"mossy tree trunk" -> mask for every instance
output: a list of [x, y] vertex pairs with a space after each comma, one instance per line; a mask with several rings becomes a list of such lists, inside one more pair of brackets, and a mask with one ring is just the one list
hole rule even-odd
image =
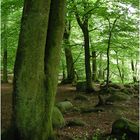
[[96, 57], [96, 51], [92, 51], [92, 79], [93, 81], [97, 81], [97, 70]]
[[[49, 140], [53, 138], [52, 122], [51, 120], [57, 82], [57, 73], [59, 57], [59, 46], [62, 39], [61, 34], [58, 42], [56, 39], [55, 33], [58, 34], [58, 29], [62, 26], [64, 13], [63, 9], [64, 9], [64, 0], [36, 0], [32, 1], [28, 0], [25, 0], [21, 24], [21, 29], [19, 39], [19, 43], [16, 58], [14, 70], [14, 80], [13, 103], [13, 122], [14, 140]], [[52, 30], [52, 26], [54, 27], [56, 31]], [[47, 43], [45, 42], [47, 37]], [[49, 27], [51, 29], [51, 33], [50, 31]], [[61, 29], [62, 33], [64, 31]]]
[[69, 40], [70, 34], [70, 27], [71, 29], [70, 25], [70, 21], [67, 23], [66, 24], [64, 35], [63, 37], [64, 41], [64, 47], [66, 62], [67, 74], [67, 78], [65, 79], [66, 83], [73, 83], [73, 82], [75, 78], [74, 65], [72, 53]]
[[48, 126], [48, 130], [51, 130], [50, 134], [52, 131], [52, 113], [54, 105], [56, 92], [57, 89], [58, 79], [59, 66], [61, 50], [61, 42], [63, 38], [64, 28], [64, 24], [65, 6], [65, 0], [52, 0], [51, 3], [50, 11], [48, 28], [47, 35], [45, 53], [45, 57], [44, 61], [45, 65], [45, 73], [46, 81], [45, 79], [46, 93], [45, 97], [46, 109], [46, 120], [49, 124]]
[[4, 83], [7, 83], [8, 82], [8, 78], [7, 65], [7, 30], [6, 25], [7, 21], [6, 23], [6, 18], [5, 16], [4, 27], [4, 41], [3, 54], [3, 79], [2, 79]]

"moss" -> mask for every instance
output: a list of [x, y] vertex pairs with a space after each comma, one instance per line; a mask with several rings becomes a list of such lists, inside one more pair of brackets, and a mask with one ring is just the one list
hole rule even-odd
[[101, 108], [99, 107], [93, 108], [95, 107], [90, 107], [86, 108], [81, 108], [81, 113], [87, 113], [100, 112], [105, 111]]
[[58, 108], [56, 107], [54, 107], [53, 112], [52, 119], [53, 127], [56, 128], [60, 128], [64, 126], [65, 125], [65, 121], [62, 114]]
[[106, 102], [110, 102], [123, 101], [131, 99], [131, 96], [125, 94], [121, 92], [118, 92], [112, 95], [106, 99]]
[[74, 100], [75, 100], [88, 101], [88, 97], [84, 95], [80, 94], [79, 94], [75, 96]]
[[85, 122], [78, 118], [74, 118], [76, 119], [70, 120], [68, 121], [66, 125], [69, 126], [83, 126], [87, 125]]
[[139, 125], [129, 120], [124, 118], [121, 118], [117, 120], [113, 123], [112, 128], [112, 134], [117, 135], [121, 135], [125, 134], [129, 137], [133, 138], [134, 140], [138, 138], [139, 132]]
[[64, 102], [60, 102], [55, 105], [63, 112], [63, 113], [68, 111], [72, 109], [73, 107], [72, 103], [69, 101], [62, 101]]

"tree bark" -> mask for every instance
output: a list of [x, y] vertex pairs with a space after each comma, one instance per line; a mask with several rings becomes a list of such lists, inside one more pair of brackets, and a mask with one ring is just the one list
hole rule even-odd
[[102, 53], [100, 53], [100, 57], [99, 68], [99, 73], [98, 78], [100, 79], [104, 79], [103, 76], [102, 61]]
[[8, 78], [7, 65], [7, 32], [6, 25], [6, 21], [4, 21], [4, 42], [3, 55], [3, 79], [2, 79], [4, 83], [7, 83], [8, 82]]
[[[51, 2], [51, 6], [50, 11], [48, 28], [47, 35], [45, 53], [45, 70], [46, 82], [45, 80], [46, 90], [45, 100], [46, 106], [46, 120], [49, 124], [47, 129], [52, 131], [52, 113], [54, 105], [56, 92], [57, 89], [58, 79], [59, 66], [61, 50], [61, 43], [63, 36], [64, 30], [64, 26], [65, 4], [65, 0], [52, 0]], [[51, 131], [50, 133], [52, 133]]]
[[[56, 39], [58, 36], [58, 31], [60, 27], [63, 22], [64, 8], [64, 0], [52, 0], [50, 3], [50, 0], [36, 0], [32, 1], [28, 0], [25, 0], [21, 24], [21, 29], [19, 39], [19, 43], [16, 58], [14, 70], [14, 80], [13, 103], [13, 122], [14, 140], [50, 140], [53, 138], [52, 123], [51, 119], [52, 115], [52, 110], [54, 103], [57, 81], [58, 67], [59, 67], [58, 63], [60, 55], [58, 47], [62, 38], [61, 33], [58, 42]], [[57, 36], [54, 36], [56, 32]], [[47, 37], [47, 43], [45, 42]], [[53, 30], [52, 25], [54, 28]]]
[[113, 32], [109, 31], [109, 37], [108, 41], [107, 54], [107, 75], [106, 86], [107, 90], [109, 85], [109, 81], [110, 69], [110, 46], [112, 33]]
[[134, 62], [135, 61], [131, 60], [131, 66], [133, 77], [133, 82], [136, 83], [137, 81], [136, 74], [135, 73], [135, 69]]
[[[90, 51], [89, 42], [89, 38], [88, 23], [88, 17], [89, 19], [88, 15], [85, 15], [82, 17], [83, 21], [81, 20], [79, 15], [77, 11], [77, 7], [75, 5], [75, 14], [77, 22], [83, 33], [84, 37], [84, 44], [85, 60], [85, 64], [86, 80], [86, 88], [87, 92], [89, 92], [93, 91], [92, 80], [91, 68], [90, 63]], [[84, 4], [84, 9], [85, 11], [87, 6], [85, 2]]]
[[92, 79], [95, 83], [97, 80], [97, 70], [96, 57], [96, 51], [92, 51]]
[[90, 63], [90, 55], [89, 42], [89, 38], [88, 25], [86, 22], [82, 29], [84, 36], [84, 42], [85, 56], [85, 64], [86, 78], [86, 89], [88, 92], [93, 91], [92, 80], [91, 68]]
[[73, 83], [73, 82], [75, 78], [74, 65], [72, 53], [71, 49], [69, 45], [70, 45], [69, 39], [70, 33], [70, 29], [68, 32], [67, 29], [65, 29], [64, 36], [64, 46], [65, 44], [64, 48], [66, 60], [67, 74], [67, 78], [65, 79], [66, 83]]

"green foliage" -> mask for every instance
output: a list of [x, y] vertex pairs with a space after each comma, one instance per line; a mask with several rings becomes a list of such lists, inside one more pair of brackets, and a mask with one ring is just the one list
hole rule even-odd
[[[101, 69], [106, 73], [106, 51], [107, 47], [109, 26], [108, 19], [110, 20], [111, 26], [115, 18], [119, 17], [115, 26], [112, 32], [111, 48], [110, 53], [110, 80], [116, 82], [121, 82], [120, 76], [117, 65], [116, 60], [116, 52], [117, 52], [119, 64], [119, 68], [120, 68], [122, 72], [122, 67], [125, 71], [124, 76], [124, 82], [127, 83], [133, 81], [132, 77], [133, 73], [131, 69], [130, 61], [133, 58], [135, 65], [135, 73], [138, 78], [138, 55], [139, 57], [138, 49], [139, 45], [138, 40], [139, 40], [138, 33], [138, 27], [139, 23], [138, 18], [138, 1], [126, 0], [121, 1], [109, 0], [87, 0], [89, 1], [81, 0], [76, 0], [72, 1], [68, 0], [67, 3], [67, 9], [66, 19], [71, 21], [70, 45], [72, 52], [74, 60], [74, 64], [75, 70], [78, 76], [78, 80], [85, 80], [84, 56], [83, 39], [83, 35], [77, 23], [75, 16], [75, 4], [77, 8], [80, 19], [84, 19], [87, 15], [89, 21], [90, 47], [91, 51], [95, 50], [97, 55], [96, 59], [97, 63], [97, 72]], [[5, 1], [3, 0], [1, 4], [2, 6], [1, 13], [2, 11], [1, 42], [2, 47], [1, 53], [1, 61], [3, 61], [3, 49], [5, 45], [7, 45], [8, 53], [8, 71], [11, 72], [13, 71], [13, 66], [14, 66], [16, 50], [18, 45], [18, 39], [20, 26], [21, 14], [23, 5], [23, 1], [9, 0]], [[62, 75], [62, 69], [66, 73], [65, 55], [62, 49], [60, 68], [60, 75]], [[125, 65], [121, 64], [122, 58], [124, 60], [124, 64]], [[102, 61], [99, 56], [102, 52]], [[1, 71], [3, 67], [3, 63], [1, 63]], [[98, 67], [101, 62], [101, 68]], [[84, 9], [84, 5], [86, 5], [86, 9]]]

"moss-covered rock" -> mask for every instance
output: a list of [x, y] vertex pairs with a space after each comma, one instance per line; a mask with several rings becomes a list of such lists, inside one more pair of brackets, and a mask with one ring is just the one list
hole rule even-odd
[[66, 112], [72, 109], [73, 107], [72, 103], [69, 101], [62, 101], [64, 102], [60, 102], [55, 105], [60, 109], [62, 113]]
[[123, 136], [125, 133], [127, 137], [130, 137], [134, 140], [138, 140], [139, 136], [139, 125], [129, 120], [124, 118], [121, 118], [117, 120], [113, 123], [112, 128], [112, 134], [114, 135], [118, 135]]
[[87, 107], [85, 108], [81, 108], [81, 113], [89, 113], [96, 112], [100, 112], [104, 111], [103, 108], [99, 107]]
[[123, 101], [131, 99], [131, 96], [128, 95], [121, 92], [117, 92], [117, 93], [110, 96], [106, 99], [106, 103], [109, 102]]
[[86, 91], [86, 81], [81, 81], [83, 82], [77, 82], [76, 89], [77, 91], [84, 92]]
[[109, 87], [112, 87], [116, 89], [123, 89], [124, 87], [124, 85], [120, 84], [113, 83], [109, 83]]
[[65, 125], [65, 121], [61, 112], [57, 107], [54, 107], [53, 112], [52, 121], [54, 129], [55, 128], [60, 128], [64, 126]]
[[76, 119], [69, 120], [66, 125], [69, 126], [83, 126], [87, 125], [86, 122], [85, 122], [82, 120], [78, 118], [74, 118]]
[[84, 95], [80, 94], [79, 94], [75, 96], [74, 100], [75, 100], [88, 101], [88, 97]]

